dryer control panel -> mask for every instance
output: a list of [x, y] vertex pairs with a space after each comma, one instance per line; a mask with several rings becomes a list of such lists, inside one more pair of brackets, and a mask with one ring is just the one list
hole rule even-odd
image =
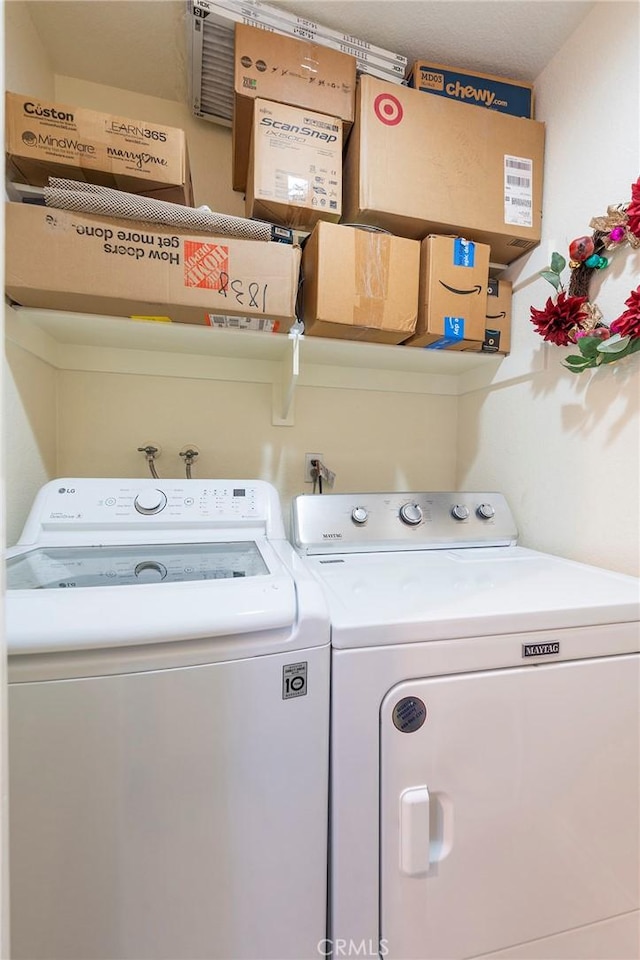
[[517, 529], [504, 495], [494, 492], [402, 492], [398, 493], [381, 493], [308, 495], [295, 498], [292, 507], [292, 532], [294, 545], [304, 554], [407, 550], [512, 545], [517, 542]]

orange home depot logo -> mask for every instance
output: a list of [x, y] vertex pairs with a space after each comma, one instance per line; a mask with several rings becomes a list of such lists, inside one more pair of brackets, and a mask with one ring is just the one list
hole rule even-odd
[[184, 282], [186, 287], [196, 287], [217, 290], [224, 289], [228, 285], [229, 265], [229, 247], [224, 245], [194, 241], [185, 241], [184, 250]]

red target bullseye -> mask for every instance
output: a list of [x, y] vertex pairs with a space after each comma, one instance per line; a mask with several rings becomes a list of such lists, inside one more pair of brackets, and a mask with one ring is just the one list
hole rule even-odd
[[374, 101], [374, 111], [379, 120], [386, 125], [394, 126], [401, 122], [403, 115], [403, 108], [401, 103], [394, 95], [384, 93], [377, 96]]

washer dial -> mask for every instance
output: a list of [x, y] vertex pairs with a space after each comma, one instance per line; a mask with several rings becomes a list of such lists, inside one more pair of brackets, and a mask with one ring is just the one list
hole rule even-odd
[[151, 488], [142, 491], [135, 497], [134, 502], [135, 509], [140, 513], [144, 515], [152, 515], [161, 512], [167, 504], [167, 496], [160, 490]]
[[452, 517], [459, 521], [463, 521], [468, 519], [470, 514], [469, 508], [465, 505], [461, 504], [457, 504], [452, 507], [451, 512]]
[[483, 503], [478, 506], [476, 512], [477, 516], [481, 519], [486, 520], [492, 519], [495, 515], [495, 509], [491, 504], [487, 503]]
[[352, 521], [358, 525], [362, 525], [366, 523], [368, 519], [368, 513], [367, 509], [361, 506], [357, 506], [352, 510], [351, 515]]

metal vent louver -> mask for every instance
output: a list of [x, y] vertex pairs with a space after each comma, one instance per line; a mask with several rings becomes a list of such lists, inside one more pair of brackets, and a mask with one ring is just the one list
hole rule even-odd
[[397, 83], [402, 83], [406, 71], [407, 59], [346, 34], [342, 34], [321, 25], [256, 0], [187, 0], [189, 21], [190, 89], [193, 115], [227, 126], [231, 125], [233, 114], [234, 84], [234, 31], [236, 23], [242, 23], [314, 42], [353, 55], [356, 59], [358, 73], [366, 73]]

